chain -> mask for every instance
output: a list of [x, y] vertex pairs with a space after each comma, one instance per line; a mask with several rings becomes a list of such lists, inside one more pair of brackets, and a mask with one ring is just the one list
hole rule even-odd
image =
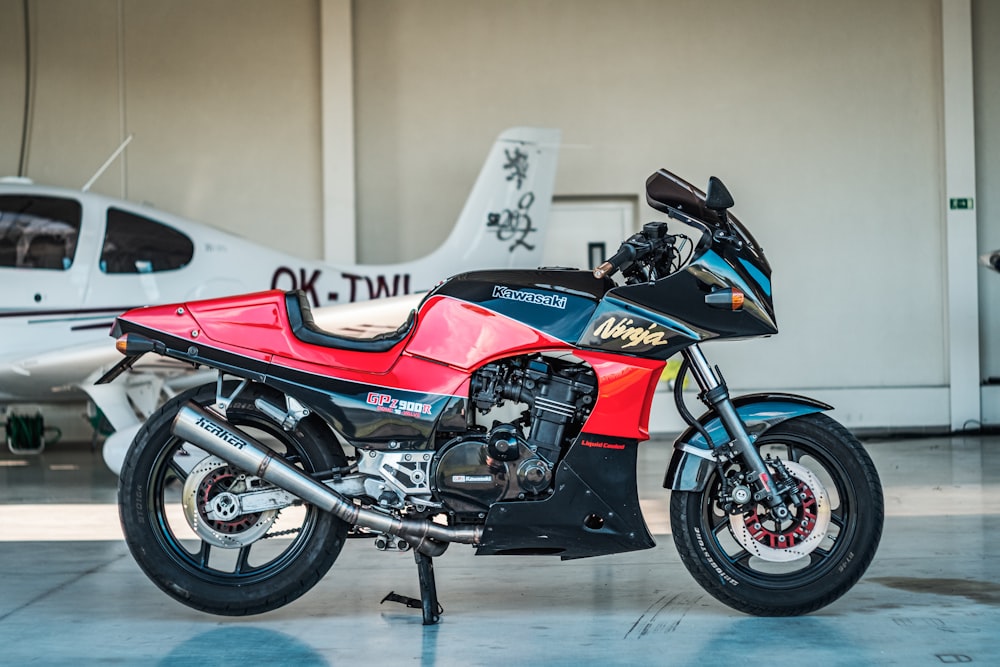
[[[269, 532], [260, 539], [267, 539], [299, 533], [301, 530], [301, 526], [281, 531]], [[280, 509], [274, 520], [272, 527], [280, 520]]]
[[300, 532], [301, 528], [294, 528], [286, 530], [274, 532], [270, 532], [264, 535], [262, 539], [268, 539], [286, 535], [295, 534]]

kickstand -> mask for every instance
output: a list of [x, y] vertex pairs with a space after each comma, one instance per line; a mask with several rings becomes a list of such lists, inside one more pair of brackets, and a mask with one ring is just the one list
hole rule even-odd
[[421, 608], [423, 616], [423, 625], [433, 625], [439, 622], [440, 616], [443, 612], [443, 607], [438, 603], [432, 558], [414, 549], [414, 557], [417, 564], [421, 599], [419, 600], [391, 592], [382, 599], [381, 604], [387, 601], [401, 603], [410, 608]]
[[443, 610], [438, 601], [434, 575], [432, 558], [414, 548], [414, 557], [417, 565], [422, 605], [423, 625], [432, 625], [437, 623]]

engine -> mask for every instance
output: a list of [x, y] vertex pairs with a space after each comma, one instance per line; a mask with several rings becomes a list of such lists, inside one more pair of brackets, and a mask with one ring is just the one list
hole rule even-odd
[[577, 435], [593, 403], [596, 392], [596, 380], [591, 370], [583, 364], [535, 356], [488, 364], [473, 375], [470, 390], [470, 404], [479, 414], [487, 414], [509, 401], [528, 406], [518, 418], [505, 423], [495, 422], [489, 431], [458, 436], [442, 446], [435, 457], [431, 482], [435, 498], [457, 514], [485, 512], [496, 501], [545, 497], [550, 490], [554, 468], [571, 439]]
[[[595, 399], [597, 387], [596, 377], [587, 365], [563, 360], [533, 356], [505, 360], [486, 365], [471, 377], [467, 430], [453, 434], [433, 452], [426, 450], [364, 450], [359, 452], [358, 469], [363, 479], [363, 493], [385, 508], [449, 511], [459, 520], [477, 520], [496, 502], [503, 500], [529, 500], [547, 497], [551, 490], [554, 470], [568, 444], [579, 432]], [[508, 400], [522, 408], [517, 417], [494, 420], [489, 429], [476, 424], [475, 415], [496, 415]]]

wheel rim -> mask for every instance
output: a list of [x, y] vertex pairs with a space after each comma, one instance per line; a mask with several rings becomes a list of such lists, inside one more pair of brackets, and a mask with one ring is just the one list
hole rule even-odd
[[[858, 492], [846, 471], [823, 444], [804, 438], [784, 434], [770, 438], [765, 435], [756, 443], [763, 455], [769, 453], [780, 458], [788, 470], [799, 482], [800, 493], [804, 486], [819, 507], [814, 512], [796, 515], [796, 521], [813, 521], [805, 530], [792, 524], [770, 525], [757, 519], [758, 505], [734, 518], [719, 506], [719, 473], [713, 475], [706, 493], [702, 493], [702, 520], [709, 537], [705, 545], [727, 573], [743, 582], [772, 589], [806, 586], [822, 578], [841, 563], [858, 528]], [[782, 535], [794, 539], [794, 544], [783, 546], [775, 540]]]
[[[147, 504], [149, 522], [154, 537], [168, 558], [187, 572], [208, 582], [227, 585], [246, 585], [273, 577], [292, 564], [307, 546], [317, 526], [318, 513], [310, 504], [281, 510], [281, 517], [270, 517], [264, 531], [259, 530], [260, 517], [248, 526], [230, 525], [231, 530], [249, 530], [261, 533], [259, 537], [244, 532], [246, 544], [238, 540], [224, 546], [206, 540], [189, 526], [182, 507], [183, 487], [191, 474], [204, 475], [204, 471], [195, 473], [197, 465], [211, 458], [204, 451], [172, 435], [161, 450], [149, 477]], [[306, 456], [288, 436], [265, 420], [231, 411], [229, 417], [233, 424], [252, 431], [257, 439], [267, 439], [287, 462], [304, 464], [308, 469]], [[217, 469], [219, 479], [225, 477], [225, 470]], [[197, 485], [200, 491], [207, 491], [200, 479]], [[265, 536], [274, 524], [277, 530]]]

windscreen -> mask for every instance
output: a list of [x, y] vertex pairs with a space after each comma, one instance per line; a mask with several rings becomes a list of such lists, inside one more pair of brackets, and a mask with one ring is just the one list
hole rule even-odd
[[[718, 213], [706, 207], [706, 193], [685, 180], [665, 169], [660, 169], [649, 177], [646, 183], [647, 201], [651, 207], [669, 215], [673, 209], [707, 224], [710, 228], [717, 228], [724, 224], [724, 218]], [[727, 211], [728, 223], [744, 243], [759, 251], [760, 248], [755, 239], [736, 217]]]

